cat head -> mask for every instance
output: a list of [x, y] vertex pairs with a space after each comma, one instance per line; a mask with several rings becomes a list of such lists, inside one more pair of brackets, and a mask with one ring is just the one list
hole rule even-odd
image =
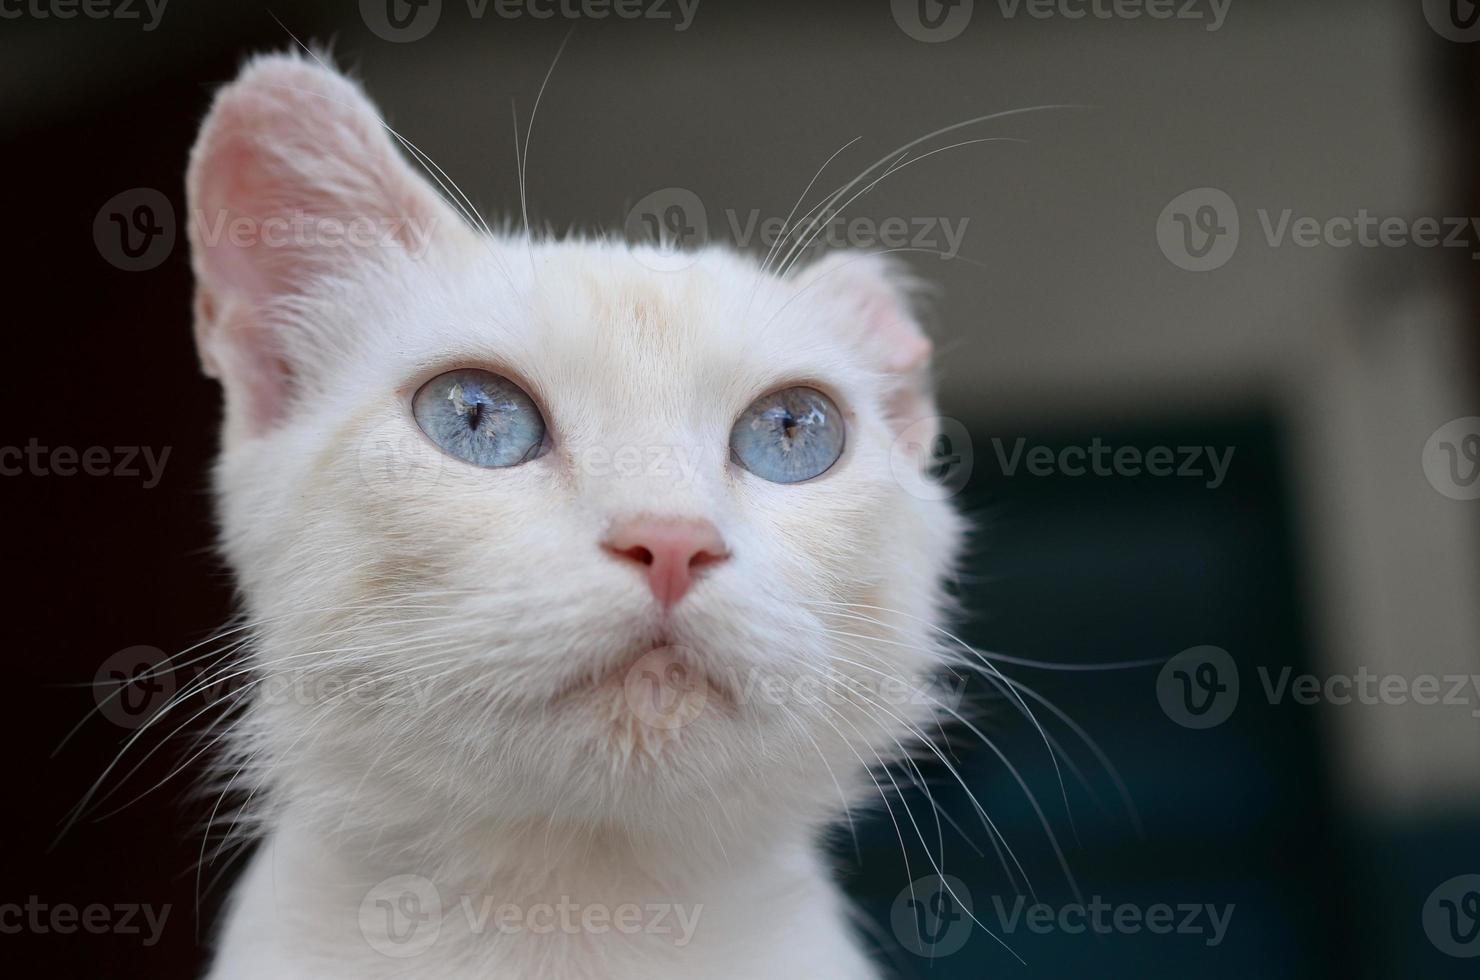
[[424, 828], [429, 820], [458, 833], [490, 823], [557, 820], [673, 835], [723, 812], [824, 822], [860, 787], [864, 768], [896, 753], [935, 709], [928, 684], [944, 657], [934, 629], [962, 529], [950, 506], [918, 480], [935, 412], [927, 378], [930, 347], [911, 310], [908, 280], [880, 257], [838, 253], [784, 278], [727, 249], [702, 249], [676, 269], [659, 250], [599, 240], [545, 240], [487, 231], [433, 164], [418, 174], [357, 85], [313, 58], [258, 58], [216, 97], [192, 155], [188, 178], [197, 342], [204, 367], [224, 388], [224, 425], [216, 481], [223, 544], [252, 622], [250, 707], [227, 766], [262, 798], [353, 829]]

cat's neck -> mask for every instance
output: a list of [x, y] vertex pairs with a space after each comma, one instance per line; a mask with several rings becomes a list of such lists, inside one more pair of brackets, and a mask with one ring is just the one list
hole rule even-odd
[[[730, 975], [736, 950], [753, 949], [756, 963], [742, 975], [792, 976], [797, 961], [813, 965], [811, 976], [871, 976], [853, 949], [842, 904], [806, 834], [765, 842], [743, 834], [720, 845], [714, 833], [706, 850], [675, 838], [666, 849], [658, 837], [560, 826], [506, 828], [497, 836], [468, 833], [462, 857], [412, 841], [381, 840], [372, 847], [288, 822], [264, 842], [243, 885], [226, 944], [236, 955], [266, 956], [250, 948], [265, 933], [294, 960], [344, 962], [347, 976], [374, 976], [408, 958], [425, 975], [559, 978]], [[777, 950], [776, 936], [798, 931], [812, 946]]]
[[639, 828], [568, 823], [555, 818], [506, 823], [487, 823], [452, 833], [419, 834], [414, 830], [378, 830], [368, 837], [363, 830], [352, 837], [288, 821], [294, 838], [317, 838], [320, 853], [327, 848], [337, 862], [360, 873], [393, 874], [412, 870], [446, 884], [490, 888], [502, 893], [599, 890], [620, 883], [661, 882], [669, 886], [702, 889], [711, 881], [732, 881], [738, 869], [787, 866], [801, 856], [815, 854], [813, 830], [778, 820], [765, 826], [736, 827], [721, 814], [717, 819], [696, 807], [690, 820], [668, 813]]

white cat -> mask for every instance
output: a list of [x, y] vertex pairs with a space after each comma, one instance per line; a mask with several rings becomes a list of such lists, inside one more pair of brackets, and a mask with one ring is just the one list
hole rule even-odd
[[235, 893], [210, 976], [222, 980], [406, 977], [571, 980], [876, 977], [816, 845], [821, 832], [878, 791], [869, 772], [932, 722], [931, 699], [913, 695], [947, 657], [933, 637], [963, 528], [948, 504], [900, 479], [901, 451], [921, 466], [934, 408], [927, 381], [929, 345], [913, 317], [902, 278], [881, 257], [836, 253], [791, 276], [716, 247], [678, 267], [664, 251], [598, 240], [542, 240], [478, 230], [410, 166], [358, 86], [310, 57], [257, 58], [216, 99], [194, 149], [188, 174], [199, 352], [224, 391], [223, 445], [216, 476], [223, 544], [253, 623], [250, 663], [256, 683], [222, 770], [250, 798], [232, 821], [263, 839]]

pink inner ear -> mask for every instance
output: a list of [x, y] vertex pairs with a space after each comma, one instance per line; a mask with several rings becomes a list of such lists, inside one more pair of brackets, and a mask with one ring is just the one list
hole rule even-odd
[[891, 374], [910, 375], [927, 365], [933, 347], [921, 329], [908, 303], [907, 276], [901, 267], [880, 255], [839, 252], [827, 256], [801, 273], [800, 287], [832, 295], [836, 301], [850, 305], [854, 311], [857, 340], [871, 355], [879, 368]]
[[[885, 275], [857, 275], [848, 286], [858, 290], [865, 334], [871, 346], [879, 353], [884, 370], [907, 375], [924, 366], [929, 360], [933, 345], [920, 329], [893, 283]], [[870, 265], [866, 259], [859, 265]]]
[[266, 301], [277, 291], [269, 273], [271, 255], [253, 255], [255, 234], [244, 243], [237, 241], [233, 233], [233, 223], [242, 219], [257, 227], [271, 213], [262, 190], [254, 185], [253, 174], [261, 172], [262, 161], [240, 143], [245, 136], [227, 131], [219, 135], [217, 143], [208, 147], [200, 162], [192, 218], [196, 222], [198, 273], [204, 285], [223, 297], [243, 297], [254, 305]]
[[[239, 300], [231, 300], [220, 306], [209, 331], [198, 330], [198, 342], [207, 373], [219, 378], [225, 388], [228, 404], [233, 407], [237, 416], [234, 422], [248, 436], [268, 431], [285, 417], [293, 378], [291, 366], [277, 353], [275, 340], [259, 324], [248, 306]], [[212, 297], [203, 294], [198, 299], [198, 308], [217, 306]]]
[[868, 328], [882, 354], [885, 369], [893, 373], [908, 374], [924, 366], [931, 356], [932, 344], [920, 331], [912, 319], [908, 317], [898, 303], [891, 299], [883, 304], [871, 304], [868, 320]]
[[354, 221], [398, 235], [405, 244], [426, 245], [409, 238], [456, 226], [434, 193], [408, 166], [384, 129], [378, 114], [354, 83], [313, 59], [279, 55], [257, 59], [217, 96], [193, 152], [187, 183], [190, 200], [189, 222], [198, 290], [196, 334], [206, 370], [219, 376], [227, 390], [228, 415], [239, 428], [258, 433], [284, 416], [297, 366], [286, 363], [285, 355], [318, 339], [279, 336], [278, 332], [339, 329], [340, 324], [274, 323], [263, 313], [276, 302], [307, 290], [322, 278], [356, 274], [355, 263], [387, 261], [390, 252], [345, 245], [342, 230], [320, 243], [315, 228], [343, 229]]
[[[262, 186], [263, 162], [250, 146], [251, 132], [236, 126], [218, 126], [211, 142], [202, 146], [197, 168], [192, 215], [199, 297], [197, 305], [197, 338], [208, 371], [221, 379], [236, 416], [235, 423], [245, 434], [254, 435], [268, 431], [285, 417], [292, 379], [289, 367], [278, 351], [278, 343], [261, 319], [261, 307], [289, 290], [283, 274], [286, 249], [263, 246], [256, 232], [273, 212], [268, 190]], [[238, 240], [233, 223], [245, 222], [248, 237]]]
[[902, 340], [896, 349], [896, 355], [891, 362], [891, 369], [902, 373], [911, 372], [925, 365], [931, 357], [933, 346], [927, 338], [918, 334], [912, 334]]

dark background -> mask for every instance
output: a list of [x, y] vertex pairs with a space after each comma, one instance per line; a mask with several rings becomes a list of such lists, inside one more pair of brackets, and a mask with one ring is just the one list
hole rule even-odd
[[[1229, 937], [1213, 950], [1197, 936], [1006, 935], [1025, 967], [978, 929], [962, 951], [928, 961], [899, 946], [889, 915], [905, 883], [930, 871], [918, 845], [906, 871], [892, 824], [881, 812], [835, 842], [846, 883], [878, 926], [869, 941], [902, 977], [1473, 977], [1476, 962], [1441, 955], [1422, 929], [1423, 905], [1440, 882], [1480, 870], [1480, 743], [1470, 708], [1269, 705], [1258, 695], [1257, 666], [1306, 672], [1480, 672], [1475, 613], [1477, 503], [1448, 500], [1425, 483], [1419, 458], [1434, 428], [1475, 411], [1474, 268], [1467, 251], [1268, 249], [1249, 210], [1239, 253], [1225, 268], [1199, 275], [1176, 269], [1156, 248], [1160, 208], [1185, 189], [1216, 185], [1245, 203], [1311, 214], [1476, 215], [1476, 55], [1429, 29], [1420, 3], [1233, 3], [1220, 31], [1174, 22], [1008, 20], [984, 3], [960, 38], [931, 45], [902, 32], [885, 2], [797, 4], [702, 1], [686, 32], [656, 21], [476, 20], [451, 1], [428, 38], [397, 44], [375, 35], [350, 0], [278, 7], [171, 0], [154, 30], [124, 19], [22, 17], [0, 20], [7, 261], [2, 444], [170, 450], [158, 487], [127, 476], [5, 476], [6, 638], [15, 684], [3, 725], [8, 760], [0, 902], [171, 906], [158, 944], [118, 931], [0, 933], [0, 958], [12, 969], [81, 977], [195, 976], [233, 865], [197, 867], [210, 801], [193, 796], [192, 735], [144, 739], [107, 781], [106, 812], [185, 770], [107, 819], [86, 818], [57, 840], [66, 815], [130, 736], [129, 719], [90, 718], [58, 754], [52, 751], [96, 703], [90, 685], [141, 645], [174, 654], [214, 633], [233, 611], [230, 578], [212, 556], [208, 473], [219, 410], [191, 350], [189, 259], [179, 242], [149, 269], [128, 271], [93, 225], [115, 194], [153, 187], [183, 215], [183, 162], [211, 94], [249, 52], [289, 47], [288, 33], [333, 45], [398, 127], [460, 181], [487, 216], [518, 212], [509, 98], [526, 114], [560, 40], [576, 27], [540, 110], [528, 180], [533, 216], [556, 227], [620, 228], [630, 205], [657, 188], [689, 187], [709, 208], [710, 238], [725, 238], [725, 208], [783, 216], [818, 164], [845, 139], [864, 136], [844, 175], [915, 135], [976, 114], [1045, 103], [1093, 103], [1097, 109], [991, 129], [1032, 143], [944, 153], [871, 196], [862, 214], [970, 218], [962, 263], [912, 255], [915, 270], [942, 287], [933, 322], [942, 350], [942, 409], [970, 429], [974, 467], [961, 499], [980, 529], [962, 589], [968, 639], [987, 650], [1067, 664], [1167, 657], [1202, 644], [1225, 648], [1237, 660], [1245, 691], [1231, 720], [1206, 732], [1179, 727], [1158, 707], [1155, 670], [1073, 673], [1003, 668], [1054, 701], [1091, 734], [1122, 773], [1143, 825], [1140, 833], [1091, 753], [1061, 723], [1047, 723], [1087, 776], [1088, 790], [1067, 775], [1072, 826], [1039, 735], [983, 684], [974, 689], [984, 727], [1038, 796], [1083, 892], [1117, 904], [1233, 903]], [[1077, 478], [1004, 473], [991, 440], [1040, 445], [1218, 446], [1236, 450], [1227, 483], [1150, 477]], [[1073, 900], [1034, 812], [997, 758], [954, 731], [961, 769], [1051, 905]], [[924, 764], [937, 800], [972, 840], [946, 826], [947, 870], [968, 885], [979, 916], [1017, 893], [947, 772]], [[913, 790], [904, 800], [933, 839], [930, 803]]]

